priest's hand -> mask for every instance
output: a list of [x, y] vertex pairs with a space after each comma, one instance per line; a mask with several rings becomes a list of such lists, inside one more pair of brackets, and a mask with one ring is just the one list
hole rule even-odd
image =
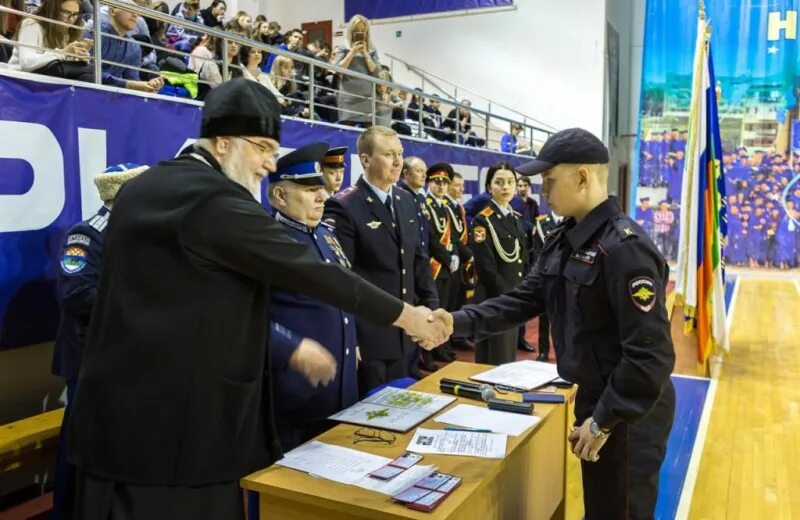
[[335, 359], [328, 350], [315, 340], [308, 338], [304, 338], [295, 350], [289, 360], [289, 367], [304, 376], [312, 387], [325, 386], [335, 379], [337, 368], [337, 364]]

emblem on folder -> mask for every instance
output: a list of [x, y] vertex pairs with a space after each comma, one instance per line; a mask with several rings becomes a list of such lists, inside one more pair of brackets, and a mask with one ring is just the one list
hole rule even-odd
[[372, 221], [368, 223], [367, 224], [367, 225], [369, 228], [373, 230], [378, 229], [378, 228], [381, 224], [381, 222], [379, 221]]

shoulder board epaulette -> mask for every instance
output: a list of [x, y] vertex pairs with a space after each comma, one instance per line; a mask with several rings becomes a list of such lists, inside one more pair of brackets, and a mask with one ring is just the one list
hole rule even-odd
[[519, 212], [515, 210], [512, 210], [514, 215], [517, 217], [522, 218], [522, 213]]
[[345, 189], [334, 195], [334, 198], [338, 200], [343, 200], [347, 198], [358, 191], [358, 186], [354, 185]]
[[638, 236], [638, 232], [635, 223], [630, 219], [624, 216], [620, 216], [612, 219], [612, 221], [615, 228], [619, 234], [621, 239], [625, 240], [632, 237]]
[[543, 214], [545, 215], [540, 215], [536, 217], [538, 221], [542, 221], [548, 218], [549, 215], [547, 214]]
[[89, 226], [95, 229], [99, 232], [102, 232], [107, 225], [109, 216], [109, 214], [107, 213], [103, 215], [97, 215], [92, 218], [88, 221]]
[[324, 220], [320, 221], [319, 225], [323, 227], [329, 231], [335, 231], [335, 222], [332, 218], [328, 220]]
[[484, 217], [489, 217], [494, 214], [494, 210], [491, 205], [489, 205], [486, 207], [477, 214]]

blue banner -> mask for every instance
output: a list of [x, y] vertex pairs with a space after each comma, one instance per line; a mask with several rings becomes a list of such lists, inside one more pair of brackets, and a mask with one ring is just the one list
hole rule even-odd
[[375, 19], [388, 18], [472, 9], [513, 5], [513, 0], [345, 0], [345, 20], [350, 20], [355, 14], [360, 14], [371, 20]]
[[[712, 27], [711, 36], [723, 153], [722, 162], [726, 193], [728, 236], [723, 252], [728, 265], [756, 268], [796, 268], [800, 263], [800, 157], [796, 129], [800, 83], [798, 79], [798, 0], [706, 0], [706, 15]], [[638, 163], [631, 204], [636, 218], [662, 247], [662, 251], [671, 261], [676, 258], [683, 172], [690, 109], [693, 56], [698, 10], [697, 0], [648, 0], [645, 30]]]
[[[108, 165], [126, 162], [150, 164], [173, 157], [197, 136], [201, 119], [201, 107], [196, 104], [152, 98], [105, 89], [67, 84], [55, 80], [33, 81], [0, 75], [0, 350], [54, 340], [58, 317], [53, 283], [57, 275], [60, 244], [67, 229], [97, 211], [101, 203], [92, 179]], [[405, 156], [419, 156], [429, 164], [440, 161], [450, 162], [465, 177], [467, 193], [479, 193], [487, 167], [501, 159], [517, 164], [525, 160], [515, 156], [478, 149], [444, 145], [437, 142], [403, 139]], [[316, 141], [325, 141], [334, 146], [346, 146], [350, 148], [345, 176], [345, 186], [362, 173], [354, 147], [360, 132], [339, 127], [285, 119], [282, 134], [282, 152]]]

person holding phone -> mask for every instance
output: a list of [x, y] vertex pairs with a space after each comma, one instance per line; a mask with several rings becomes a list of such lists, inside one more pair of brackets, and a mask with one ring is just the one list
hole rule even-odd
[[44, 0], [35, 13], [38, 16], [73, 25], [70, 27], [28, 18], [18, 26], [17, 40], [26, 46], [16, 46], [9, 61], [11, 68], [18, 68], [23, 71], [88, 82], [93, 81], [93, 73], [89, 61], [92, 41], [82, 39], [81, 4], [76, 0]]
[[[347, 46], [337, 47], [333, 61], [336, 65], [357, 72], [377, 77], [380, 71], [380, 63], [377, 52], [370, 38], [369, 22], [363, 15], [354, 15], [349, 22], [346, 32]], [[340, 123], [366, 127], [371, 126], [372, 116], [372, 82], [344, 75], [342, 78], [338, 103]]]

